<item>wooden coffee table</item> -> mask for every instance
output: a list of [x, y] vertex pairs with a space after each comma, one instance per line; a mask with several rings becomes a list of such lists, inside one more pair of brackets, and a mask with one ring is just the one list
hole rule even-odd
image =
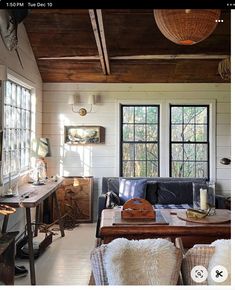
[[[122, 237], [130, 239], [163, 238], [169, 237], [173, 242], [176, 237], [181, 237], [186, 248], [193, 246], [196, 243], [210, 243], [217, 239], [231, 239], [231, 226], [230, 222], [214, 224], [205, 224], [190, 222], [181, 219], [176, 215], [180, 211], [186, 211], [179, 209], [160, 209], [162, 215], [169, 224], [141, 224], [137, 223], [127, 224], [117, 224], [113, 225], [115, 212], [121, 208], [117, 209], [106, 209], [102, 211], [100, 231], [100, 235], [104, 243], [108, 243], [114, 239]], [[230, 211], [226, 209], [224, 210], [221, 209], [216, 211], [217, 216], [226, 211], [230, 215]]]

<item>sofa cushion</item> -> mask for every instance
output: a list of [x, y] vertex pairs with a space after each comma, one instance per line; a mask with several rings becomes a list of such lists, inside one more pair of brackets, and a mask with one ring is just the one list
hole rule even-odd
[[158, 183], [155, 181], [149, 181], [147, 182], [146, 193], [146, 200], [147, 200], [152, 204], [154, 205], [155, 204], [158, 202], [157, 195]]
[[128, 200], [132, 198], [136, 198], [136, 197], [145, 199], [146, 195], [146, 193], [147, 179], [137, 179], [137, 180], [121, 178], [120, 180], [119, 187], [119, 196], [121, 203], [125, 203]]
[[192, 204], [193, 202], [193, 197], [192, 182], [174, 181], [172, 182], [159, 182], [158, 185], [158, 203], [161, 204]]

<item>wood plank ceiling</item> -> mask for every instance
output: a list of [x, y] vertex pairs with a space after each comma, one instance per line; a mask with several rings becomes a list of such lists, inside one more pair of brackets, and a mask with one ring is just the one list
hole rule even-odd
[[177, 45], [165, 38], [157, 27], [154, 19], [153, 10], [134, 9], [112, 10], [60, 9], [54, 10], [34, 9], [24, 22], [41, 75], [44, 82], [110, 82], [163, 83], [216, 82], [225, 82], [218, 73], [218, 65], [219, 61], [230, 54], [230, 41], [231, 33], [230, 10], [222, 10], [221, 17], [224, 21], [219, 23], [212, 35], [200, 43], [190, 46]]

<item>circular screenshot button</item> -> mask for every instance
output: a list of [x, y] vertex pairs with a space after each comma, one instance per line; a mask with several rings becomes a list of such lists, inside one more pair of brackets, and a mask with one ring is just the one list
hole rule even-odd
[[204, 282], [207, 278], [208, 277], [208, 273], [207, 269], [203, 266], [202, 265], [198, 265], [194, 267], [193, 267], [191, 271], [191, 276], [192, 280], [196, 282], [196, 283], [200, 283]]

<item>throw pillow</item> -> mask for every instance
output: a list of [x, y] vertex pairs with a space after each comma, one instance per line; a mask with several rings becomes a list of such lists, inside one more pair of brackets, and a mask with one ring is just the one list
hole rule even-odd
[[122, 204], [124, 204], [127, 200], [138, 197], [139, 198], [144, 198], [145, 200], [146, 193], [147, 179], [129, 179], [121, 178], [119, 186], [119, 197]]
[[192, 182], [174, 181], [172, 182], [159, 182], [158, 185], [158, 203], [161, 204], [193, 204], [193, 197]]
[[152, 205], [157, 204], [158, 201], [157, 194], [158, 183], [155, 181], [149, 181], [147, 182], [146, 193], [146, 197], [145, 197], [147, 201], [149, 201]]

